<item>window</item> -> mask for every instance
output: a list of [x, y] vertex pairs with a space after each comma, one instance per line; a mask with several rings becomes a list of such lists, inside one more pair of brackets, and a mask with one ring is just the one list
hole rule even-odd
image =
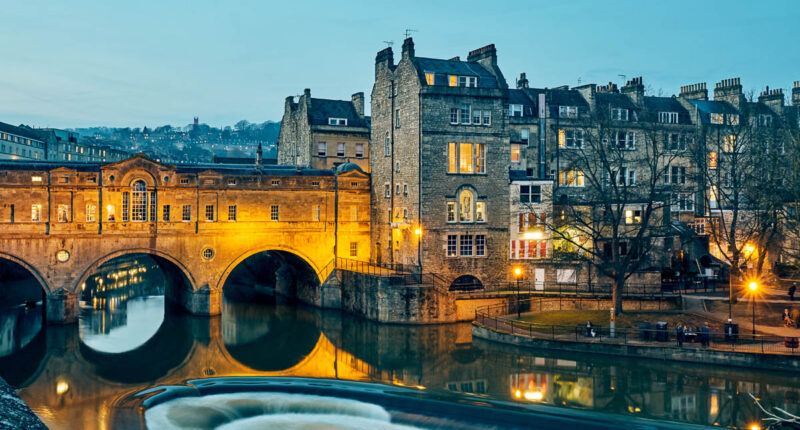
[[401, 186], [400, 184], [396, 184], [395, 187], [395, 192], [398, 196], [401, 192]]
[[450, 111], [450, 124], [451, 124], [455, 125], [459, 123], [459, 115], [460, 109], [458, 108], [451, 108]]
[[636, 133], [634, 132], [617, 131], [613, 133], [614, 143], [618, 149], [633, 150], [635, 149], [636, 139]]
[[229, 222], [233, 222], [237, 221], [237, 205], [229, 205], [228, 208], [228, 220]]
[[96, 220], [97, 206], [94, 204], [87, 204], [86, 209], [86, 221], [87, 223], [91, 223], [96, 222], [97, 218]]
[[328, 124], [331, 125], [337, 125], [346, 126], [347, 124], [347, 119], [343, 118], [329, 118], [328, 120]]
[[584, 174], [581, 170], [559, 170], [559, 186], [576, 187], [584, 187]]
[[457, 173], [457, 148], [456, 143], [452, 142], [448, 144], [448, 168], [447, 173]]
[[465, 190], [460, 191], [459, 198], [459, 222], [473, 222], [473, 193], [469, 190]]
[[171, 221], [170, 220], [170, 205], [164, 205], [162, 208], [162, 221], [167, 222]]
[[711, 185], [708, 192], [709, 194], [709, 208], [712, 209], [717, 208], [717, 203], [718, 201], [717, 197], [718, 193], [717, 186], [713, 185]]
[[318, 142], [318, 156], [323, 157], [325, 157], [327, 153], [327, 146], [326, 142]]
[[535, 185], [520, 185], [520, 203], [541, 203], [541, 186]]
[[319, 188], [321, 184], [321, 182], [319, 181], [312, 181], [311, 183], [312, 187], [314, 187]]
[[767, 127], [772, 125], [772, 115], [766, 114], [759, 114], [758, 119], [758, 125], [763, 126]]
[[434, 73], [425, 73], [426, 81], [427, 85], [431, 86], [434, 85]]
[[677, 185], [686, 183], [686, 167], [682, 166], [668, 166], [665, 170], [665, 184], [670, 184]]
[[558, 134], [559, 143], [559, 147], [566, 148], [582, 148], [584, 141], [584, 134], [583, 130], [559, 129]]
[[486, 206], [485, 202], [476, 202], [475, 218], [476, 222], [485, 222], [486, 220], [485, 210]]
[[738, 125], [739, 123], [739, 115], [737, 114], [727, 114], [727, 118], [729, 126], [730, 125]]
[[10, 223], [14, 223], [15, 221], [15, 206], [16, 205], [12, 204], [10, 206], [10, 215], [9, 217]]
[[521, 104], [510, 104], [509, 107], [509, 117], [522, 117], [523, 115], [523, 105]]
[[559, 106], [559, 117], [562, 118], [577, 118], [578, 116], [578, 110], [577, 106]]
[[491, 125], [491, 111], [489, 110], [483, 110], [482, 113], [482, 122], [484, 126], [488, 126]]
[[59, 204], [57, 208], [57, 221], [61, 223], [63, 223], [70, 222], [69, 218], [69, 205], [63, 204]]
[[228, 178], [227, 181], [227, 185], [235, 185], [237, 184], [237, 180], [234, 178]]
[[473, 247], [474, 243], [472, 235], [461, 235], [460, 238], [459, 248], [461, 256], [473, 256]]
[[716, 169], [717, 167], [717, 152], [709, 152], [709, 168], [712, 169]]
[[723, 114], [715, 113], [711, 113], [710, 116], [710, 122], [713, 124], [723, 124]]
[[658, 115], [658, 122], [662, 123], [673, 124], [677, 124], [678, 122], [678, 113], [676, 112], [659, 112]]
[[191, 205], [183, 205], [182, 208], [182, 220], [183, 222], [187, 222], [191, 221]]
[[390, 186], [389, 184], [385, 184], [385, 193], [384, 193], [386, 198], [390, 198], [391, 196], [391, 191]]
[[150, 191], [149, 194], [150, 197], [149, 202], [149, 221], [152, 222], [156, 222], [156, 207], [157, 209], [156, 200], [156, 192], [154, 191]]
[[[456, 173], [456, 160], [458, 160], [458, 173], [467, 174], [473, 174], [477, 173], [481, 174], [486, 173], [485, 167], [486, 148], [486, 144], [460, 143], [461, 144], [451, 143], [448, 146], [448, 173]], [[455, 153], [458, 148], [458, 154]]]
[[359, 221], [358, 220], [358, 207], [356, 206], [351, 206], [350, 211], [350, 221], [355, 222]]
[[188, 185], [189, 183], [189, 178], [180, 178], [180, 181], [179, 181], [181, 185]]
[[450, 223], [456, 222], [456, 202], [447, 202], [447, 222]]
[[385, 156], [391, 156], [391, 139], [390, 134], [388, 131], [385, 135]]
[[577, 273], [575, 269], [557, 269], [556, 275], [556, 280], [558, 284], [573, 284], [577, 283]]
[[31, 178], [32, 182], [37, 183], [41, 183], [43, 179], [42, 180], [42, 176], [32, 176]]
[[472, 124], [475, 125], [479, 125], [481, 124], [482, 114], [481, 116], [482, 111], [477, 109], [472, 111]]
[[665, 149], [669, 151], [682, 151], [686, 150], [687, 144], [688, 139], [689, 140], [688, 136], [682, 136], [676, 133], [666, 133], [664, 138], [665, 142]]
[[129, 192], [126, 191], [122, 193], [122, 221], [124, 222], [128, 222], [129, 220], [129, 201], [130, 197]]
[[723, 148], [724, 152], [729, 152], [727, 153], [736, 152], [742, 153], [742, 149], [741, 145], [737, 145], [737, 135], [724, 135], [723, 138]]
[[607, 177], [607, 183], [611, 184], [612, 183], [622, 186], [635, 186], [635, 170], [630, 169], [626, 167], [622, 167], [619, 171], [613, 169]]
[[271, 180], [271, 186], [280, 186], [281, 182], [279, 179], [275, 179]]
[[510, 259], [526, 259], [547, 258], [547, 240], [512, 240], [510, 243]]
[[147, 193], [144, 181], [139, 180], [134, 182], [131, 188], [132, 192], [131, 219], [136, 222], [143, 222], [147, 220]]
[[611, 113], [612, 119], [622, 121], [628, 121], [629, 119], [629, 113], [628, 109], [618, 108], [611, 108]]
[[214, 210], [214, 206], [212, 205], [206, 205], [205, 208], [205, 221], [214, 221], [215, 217]]
[[632, 210], [628, 209], [630, 210], [625, 210], [625, 220], [626, 224], [637, 224], [641, 223], [642, 219], [642, 210]]
[[398, 161], [399, 162], [395, 162], [395, 172], [399, 173], [400, 171], [400, 162]]
[[684, 212], [693, 211], [694, 195], [691, 193], [677, 193], [673, 195], [671, 210], [673, 211], [680, 212]]
[[396, 128], [400, 128], [400, 123], [401, 125], [400, 118], [400, 111], [401, 110], [397, 109], [395, 111], [395, 126]]
[[[477, 87], [477, 77], [471, 76], [458, 76], [457, 86], [462, 87]], [[454, 80], [455, 76], [450, 75], [450, 86], [454, 86]]]
[[41, 204], [33, 204], [32, 206], [31, 217], [31, 221], [34, 222], [41, 222], [41, 214], [42, 208]]
[[406, 196], [408, 195], [408, 186], [407, 184], [403, 184], [403, 195]]
[[357, 257], [358, 253], [358, 243], [356, 242], [350, 242], [350, 246], [349, 249], [350, 251], [349, 256], [354, 258]]
[[115, 220], [115, 206], [113, 205], [107, 205], [106, 209], [107, 211], [107, 221], [110, 222], [114, 222]]
[[321, 221], [321, 206], [316, 206], [312, 207], [312, 221], [317, 222]]
[[520, 131], [520, 139], [521, 143], [525, 144], [529, 144], [529, 129], [525, 128]]
[[358, 158], [363, 158], [364, 156], [364, 145], [363, 143], [359, 143], [355, 145], [355, 157]]
[[511, 149], [510, 153], [511, 157], [511, 162], [514, 163], [519, 163], [520, 159], [521, 145], [519, 144], [512, 143], [511, 145]]
[[451, 87], [456, 87], [458, 84], [458, 77], [455, 75], [449, 75], [448, 78], [448, 85]]
[[448, 235], [447, 238], [447, 257], [453, 257], [457, 256], [457, 252], [458, 236], [456, 235]]
[[460, 117], [461, 123], [466, 125], [470, 124], [471, 110], [471, 105], [465, 104], [460, 106]]
[[337, 157], [345, 157], [346, 151], [346, 147], [345, 143], [338, 143], [337, 146]]
[[279, 221], [279, 206], [277, 205], [271, 205], [270, 210], [270, 217], [271, 221]]
[[479, 234], [481, 235], [475, 235], [475, 255], [478, 256], [485, 256], [486, 254], [486, 239], [485, 235]]
[[358, 188], [359, 186], [359, 182], [351, 182], [350, 185], [351, 188]]

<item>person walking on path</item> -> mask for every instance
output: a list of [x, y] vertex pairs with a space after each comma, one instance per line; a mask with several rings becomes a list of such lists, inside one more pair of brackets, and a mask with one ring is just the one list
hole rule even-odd
[[684, 330], [683, 326], [679, 323], [676, 327], [676, 336], [677, 344], [680, 348], [681, 347], [683, 346], [684, 338]]
[[796, 291], [797, 287], [796, 284], [792, 284], [789, 288], [788, 290], [788, 294], [790, 299], [790, 301], [794, 301], [794, 295]]
[[708, 347], [710, 342], [710, 333], [708, 324], [706, 321], [703, 326], [701, 330], [701, 342], [703, 347]]

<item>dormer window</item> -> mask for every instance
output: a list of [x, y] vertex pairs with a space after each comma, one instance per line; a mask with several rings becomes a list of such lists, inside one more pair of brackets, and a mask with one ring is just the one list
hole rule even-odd
[[719, 113], [711, 113], [710, 116], [710, 122], [713, 124], [723, 124], [723, 121], [724, 115]]
[[577, 118], [578, 116], [578, 107], [576, 106], [559, 106], [559, 117], [562, 118]]
[[678, 122], [678, 113], [676, 112], [659, 112], [658, 115], [658, 122], [662, 123], [673, 124], [677, 124]]
[[471, 88], [477, 87], [477, 76], [466, 76], [448, 75], [448, 82], [449, 86], [454, 87], [458, 86], [459, 87], [473, 87]]
[[760, 114], [758, 118], [759, 125], [767, 127], [772, 125], [772, 116], [768, 114]]
[[329, 118], [328, 120], [328, 124], [331, 125], [347, 126], [347, 119], [345, 118]]
[[628, 109], [618, 108], [612, 108], [611, 111], [612, 119], [622, 121], [628, 121], [629, 119], [629, 111]]
[[523, 115], [523, 105], [521, 104], [510, 104], [509, 107], [509, 117], [522, 117]]
[[739, 123], [739, 115], [737, 114], [728, 114], [727, 117], [727, 121], [729, 125], [738, 125]]
[[425, 72], [426, 81], [427, 85], [431, 86], [434, 85], [434, 73]]

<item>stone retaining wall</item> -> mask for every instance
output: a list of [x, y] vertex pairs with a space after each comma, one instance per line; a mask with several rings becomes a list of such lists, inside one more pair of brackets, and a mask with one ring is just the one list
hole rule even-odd
[[0, 379], [0, 429], [31, 429], [36, 430], [40, 429], [47, 430], [47, 428], [38, 417], [17, 395], [13, 388], [8, 385], [1, 377]]

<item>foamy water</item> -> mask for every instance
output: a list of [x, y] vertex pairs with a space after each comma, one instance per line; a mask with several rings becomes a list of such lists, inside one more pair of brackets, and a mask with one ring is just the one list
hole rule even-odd
[[277, 393], [236, 393], [194, 397], [185, 397], [169, 401], [149, 409], [145, 413], [145, 421], [149, 429], [183, 430], [201, 430], [208, 429], [231, 430], [242, 430], [272, 428], [314, 430], [318, 429], [345, 430], [403, 430], [416, 428], [392, 423], [390, 413], [380, 406], [354, 400], [312, 395]]

